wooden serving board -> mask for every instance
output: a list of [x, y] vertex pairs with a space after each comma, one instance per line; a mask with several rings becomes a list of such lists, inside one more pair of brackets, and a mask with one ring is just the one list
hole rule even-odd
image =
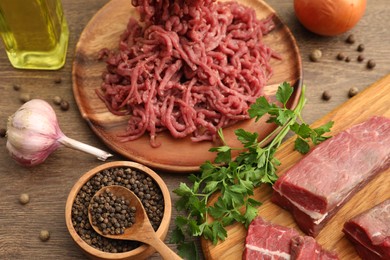
[[[390, 168], [387, 171], [383, 172], [355, 195], [349, 202], [342, 207], [336, 215], [332, 218], [321, 232], [315, 239], [326, 249], [336, 251], [341, 259], [360, 259], [353, 247], [345, 237], [342, 231], [343, 224], [352, 217], [382, 201], [390, 197]], [[313, 127], [319, 126], [331, 120], [335, 121], [332, 130], [332, 135], [361, 122], [375, 115], [379, 115], [390, 117], [390, 74], [389, 74], [366, 89], [359, 94], [314, 123]], [[246, 235], [246, 230], [244, 226], [237, 223], [228, 227], [228, 238], [224, 241], [214, 246], [210, 241], [203, 239], [201, 241], [204, 254], [207, 259], [241, 259], [244, 248], [244, 243]], [[290, 213], [274, 204], [270, 200], [272, 193], [272, 189], [268, 186], [261, 186], [255, 190], [255, 198], [264, 203], [259, 208], [259, 215], [265, 219], [274, 223], [299, 229]], [[297, 162], [303, 156], [293, 150], [294, 137], [292, 137], [281, 146], [276, 155], [276, 156], [282, 163], [278, 170], [278, 176], [282, 175], [285, 171]]]

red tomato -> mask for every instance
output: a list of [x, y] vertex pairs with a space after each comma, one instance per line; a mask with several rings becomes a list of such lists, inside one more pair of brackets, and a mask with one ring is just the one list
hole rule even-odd
[[366, 7], [366, 0], [294, 0], [294, 5], [295, 13], [299, 21], [309, 30], [320, 35], [329, 36], [333, 36], [341, 34], [349, 30], [354, 27], [363, 15]]

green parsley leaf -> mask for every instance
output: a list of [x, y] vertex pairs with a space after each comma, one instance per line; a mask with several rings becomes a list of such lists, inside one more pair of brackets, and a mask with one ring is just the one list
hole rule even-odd
[[313, 129], [313, 131], [317, 134], [312, 138], [312, 142], [316, 145], [320, 143], [329, 138], [331, 137], [327, 136], [324, 136], [325, 133], [330, 132], [330, 128], [332, 127], [334, 123], [333, 121], [330, 121], [325, 124], [317, 128]]
[[186, 196], [193, 195], [193, 193], [192, 189], [191, 189], [186, 185], [188, 184], [182, 183], [181, 182], [179, 188], [175, 189], [174, 191], [177, 195], [182, 196]]
[[303, 139], [299, 137], [295, 140], [294, 149], [303, 154], [305, 154], [309, 152], [310, 148], [309, 144]]
[[172, 232], [171, 234], [170, 243], [174, 243], [177, 244], [182, 242], [183, 240], [184, 242], [185, 237], [181, 229], [177, 227], [175, 227]]
[[215, 189], [217, 186], [219, 182], [220, 181], [209, 181], [206, 185], [206, 186], [203, 191], [206, 192], [212, 191], [215, 190]]
[[294, 149], [298, 151], [303, 154], [306, 154], [310, 149], [309, 141], [310, 141], [315, 145], [319, 144], [320, 143], [329, 138], [329, 137], [323, 135], [328, 132], [329, 132], [331, 127], [333, 126], [333, 122], [329, 120], [329, 122], [317, 128], [312, 129], [309, 125], [304, 123], [300, 124], [296, 122], [292, 125], [290, 129], [298, 135], [297, 140], [296, 138]]
[[276, 94], [276, 99], [281, 102], [285, 107], [292, 94], [294, 90], [293, 87], [291, 87], [289, 83], [285, 82], [283, 82], [278, 88], [278, 90]]
[[272, 118], [273, 120], [276, 124], [281, 126], [286, 124], [291, 118], [294, 114], [293, 111], [289, 110], [280, 110], [277, 116]]
[[183, 242], [179, 244], [177, 248], [178, 248], [179, 254], [183, 259], [194, 260], [195, 260], [199, 259], [199, 255], [197, 249], [196, 251], [196, 246], [194, 242]]
[[312, 130], [309, 125], [304, 123], [300, 124], [296, 122], [291, 126], [291, 130], [297, 134], [299, 136], [303, 138], [309, 138], [312, 132]]
[[245, 219], [245, 223], [244, 223], [247, 228], [249, 225], [256, 216], [257, 216], [258, 212], [258, 208], [248, 203], [246, 206], [246, 210], [244, 215]]
[[263, 115], [267, 114], [271, 107], [271, 106], [268, 101], [265, 97], [261, 97], [257, 99], [255, 103], [251, 105], [252, 106], [248, 109], [248, 113], [251, 118], [255, 118], [256, 123]]
[[325, 133], [330, 132], [331, 127], [333, 127], [334, 123], [333, 121], [330, 121], [325, 124], [319, 127], [314, 129], [315, 132], [319, 135], [323, 135]]
[[235, 129], [235, 134], [237, 137], [237, 138], [246, 148], [251, 146], [256, 143], [257, 143], [258, 137], [258, 133], [255, 132], [253, 133], [248, 132], [242, 129], [237, 129], [236, 131]]
[[253, 195], [253, 191], [254, 185], [253, 187], [253, 182], [249, 180], [246, 180], [240, 179], [239, 182], [241, 186], [245, 191], [245, 193], [249, 195]]
[[188, 223], [189, 230], [193, 236], [199, 236], [201, 233], [201, 231], [199, 227], [194, 219], [191, 219]]
[[217, 155], [216, 160], [215, 158], [215, 163], [229, 163], [227, 162], [231, 161], [231, 148], [228, 146], [220, 146], [222, 147], [217, 147], [209, 149], [209, 151], [214, 152], [218, 152]]
[[216, 222], [214, 221], [211, 226], [213, 234], [213, 238], [212, 241], [214, 245], [217, 244], [218, 240], [224, 240], [227, 236], [227, 232], [225, 228], [224, 228], [220, 222]]
[[208, 213], [214, 218], [219, 219], [223, 217], [226, 213], [226, 206], [224, 202], [221, 197], [217, 199], [219, 200], [213, 205], [214, 206], [209, 207]]
[[175, 206], [175, 208], [179, 211], [188, 209], [187, 208], [187, 206], [189, 201], [188, 196], [184, 197], [185, 196], [181, 197], [176, 201]]

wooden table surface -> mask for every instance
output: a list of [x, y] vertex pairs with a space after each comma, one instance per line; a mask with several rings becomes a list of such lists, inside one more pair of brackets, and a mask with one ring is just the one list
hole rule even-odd
[[[9, 156], [5, 147], [6, 139], [0, 137], [0, 259], [87, 259], [80, 250], [76, 248], [66, 229], [64, 217], [65, 203], [68, 193], [75, 182], [84, 172], [102, 163], [89, 155], [67, 149], [61, 149], [52, 154], [44, 164], [31, 168], [24, 168], [14, 162]], [[293, 8], [293, 1], [268, 0], [267, 3], [273, 7], [295, 36], [301, 52], [308, 101], [303, 113], [304, 118], [308, 123], [312, 123], [348, 99], [348, 91], [352, 86], [361, 90], [390, 73], [390, 6], [387, 0], [368, 1], [365, 15], [355, 28], [345, 34], [335, 37], [319, 37], [305, 30], [296, 19]], [[67, 136], [106, 150], [108, 149], [94, 134], [80, 115], [72, 93], [71, 70], [74, 50], [80, 34], [93, 15], [105, 4], [108, 0], [62, 0], [70, 31], [70, 37], [66, 65], [58, 71], [15, 70], [9, 63], [3, 47], [0, 48], [0, 89], [1, 93], [0, 104], [0, 128], [6, 128], [7, 118], [17, 110], [21, 104], [19, 97], [22, 93], [28, 93], [33, 98], [40, 98], [50, 102], [57, 94], [70, 102], [69, 111], [62, 111], [54, 105], [61, 128]], [[187, 176], [163, 172], [159, 172], [171, 191], [187, 180]], [[371, 70], [366, 69], [365, 63], [358, 63], [356, 47], [362, 42], [365, 46], [364, 54], [366, 58], [375, 60], [377, 66]], [[315, 49], [320, 49], [324, 57], [316, 63], [309, 61], [309, 53]], [[39, 232], [44, 229], [50, 230], [50, 241], [42, 242], [38, 239]], [[18, 200], [20, 193], [28, 193], [31, 201], [26, 205], [19, 204]], [[341, 51], [352, 57], [349, 63], [336, 60], [336, 56]], [[344, 43], [350, 32], [354, 34], [357, 40], [353, 45]], [[328, 102], [321, 99], [322, 92], [326, 90], [332, 95]], [[12, 85], [18, 85], [22, 88], [16, 92]], [[116, 154], [113, 160], [126, 159]], [[55, 83], [55, 78], [62, 78], [61, 84]], [[174, 209], [172, 220], [178, 214]], [[173, 202], [177, 199], [172, 192]], [[158, 259], [158, 254], [151, 257]]]

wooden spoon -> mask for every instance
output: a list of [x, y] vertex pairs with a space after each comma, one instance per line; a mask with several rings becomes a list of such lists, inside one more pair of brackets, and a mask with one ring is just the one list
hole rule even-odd
[[101, 188], [94, 196], [91, 201], [93, 201], [95, 197], [101, 195], [107, 188], [113, 194], [118, 197], [123, 196], [125, 199], [130, 201], [130, 205], [136, 207], [135, 218], [135, 223], [130, 227], [126, 228], [123, 234], [114, 235], [108, 234], [104, 234], [98, 227], [93, 224], [92, 218], [91, 207], [92, 202], [90, 204], [88, 212], [89, 221], [94, 230], [99, 234], [105, 237], [112, 239], [129, 240], [142, 242], [147, 244], [151, 246], [157, 250], [164, 259], [182, 259], [161, 240], [157, 236], [147, 216], [147, 214], [141, 202], [137, 196], [131, 191], [123, 186], [116, 185], [112, 185]]

